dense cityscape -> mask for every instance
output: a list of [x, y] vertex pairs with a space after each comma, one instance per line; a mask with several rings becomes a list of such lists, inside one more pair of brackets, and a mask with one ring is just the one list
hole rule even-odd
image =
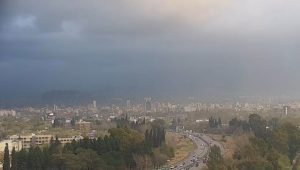
[[[196, 102], [194, 98], [190, 97], [181, 103], [167, 102], [161, 102], [150, 97], [145, 97], [143, 101], [133, 102], [129, 99], [113, 98], [111, 104], [99, 104], [95, 99], [86, 105], [67, 106], [59, 103], [50, 106], [40, 107], [27, 107], [4, 109], [0, 109], [1, 129], [1, 135], [0, 150], [4, 151], [7, 145], [10, 155], [12, 152], [21, 152], [36, 147], [42, 148], [46, 146], [50, 146], [56, 142], [63, 146], [68, 147], [76, 142], [88, 140], [96, 140], [107, 137], [111, 129], [125, 127], [134, 129], [145, 134], [145, 140], [149, 142], [149, 129], [159, 127], [164, 129], [168, 143], [170, 143], [169, 138], [177, 138], [191, 143], [195, 143], [199, 151], [195, 150], [192, 158], [186, 157], [187, 161], [182, 160], [178, 162], [175, 148], [178, 146], [173, 143], [168, 146], [171, 153], [161, 153], [148, 159], [154, 160], [150, 165], [156, 167], [173, 169], [186, 167], [188, 169], [204, 167], [208, 158], [209, 149], [205, 145], [213, 146], [212, 141], [223, 150], [221, 152], [232, 152], [232, 148], [227, 148], [224, 139], [216, 139], [213, 135], [225, 137], [228, 134], [230, 139], [235, 132], [231, 129], [235, 126], [232, 122], [239, 121], [247, 121], [249, 116], [255, 114], [254, 113], [269, 121], [265, 125], [265, 129], [272, 128], [274, 121], [281, 122], [292, 122], [296, 126], [300, 126], [299, 122], [300, 102], [295, 101], [283, 103], [277, 101], [276, 103], [269, 99], [263, 102], [254, 103], [252, 102], [223, 102], [225, 103]], [[135, 166], [144, 166], [148, 166], [136, 161]], [[204, 133], [209, 135], [205, 141]], [[123, 169], [123, 166], [118, 167], [112, 166], [118, 169]], [[51, 168], [59, 167], [54, 164]], [[109, 169], [109, 164], [108, 166], [102, 169]], [[190, 155], [187, 151], [183, 154]], [[159, 162], [154, 161], [159, 158]], [[162, 146], [160, 144], [155, 147]], [[25, 162], [23, 166], [27, 166]]]

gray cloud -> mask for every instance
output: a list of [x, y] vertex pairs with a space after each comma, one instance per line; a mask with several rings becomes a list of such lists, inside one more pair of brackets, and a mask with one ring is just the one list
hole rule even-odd
[[247, 0], [243, 1], [233, 0], [193, 0], [189, 1], [175, 0], [123, 0], [97, 1], [63, 0], [57, 1], [23, 0], [8, 1], [4, 0], [1, 5], [0, 26], [0, 91], [13, 93], [16, 88], [18, 92], [27, 91], [38, 93], [52, 89], [78, 89], [92, 91], [102, 91], [108, 87], [112, 87], [112, 94], [127, 95], [152, 95], [156, 96], [167, 95], [173, 96], [184, 95], [244, 95], [248, 94], [263, 95], [296, 94], [297, 88], [300, 84], [299, 75], [299, 31], [300, 4], [295, 0], [286, 1], [282, 0]]

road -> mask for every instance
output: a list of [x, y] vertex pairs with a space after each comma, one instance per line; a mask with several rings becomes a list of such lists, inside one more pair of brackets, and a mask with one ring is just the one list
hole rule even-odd
[[186, 135], [197, 145], [197, 149], [192, 152], [186, 159], [180, 162], [175, 165], [170, 167], [169, 169], [180, 170], [199, 170], [206, 166], [205, 165], [205, 163], [203, 163], [203, 159], [206, 158], [209, 152], [210, 145], [211, 146], [216, 145], [220, 147], [221, 149], [222, 154], [224, 150], [221, 144], [216, 141], [212, 140], [208, 135], [197, 133], [183, 133]]

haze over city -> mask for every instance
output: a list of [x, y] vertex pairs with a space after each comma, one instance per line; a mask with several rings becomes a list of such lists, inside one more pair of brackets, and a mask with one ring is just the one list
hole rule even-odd
[[296, 0], [44, 0], [0, 0], [0, 170], [300, 170], [300, 33], [300, 2]]
[[247, 0], [243, 1], [233, 0], [191, 0], [187, 1], [177, 0], [150, 0], [98, 1], [94, 0], [80, 1], [62, 0], [58, 1], [18, 0], [0, 0], [0, 91], [2, 100], [9, 98], [17, 98], [23, 96], [38, 96], [50, 90], [78, 90], [106, 97], [132, 97], [153, 96], [169, 98], [187, 96], [205, 97], [210, 96], [279, 96], [283, 95], [296, 97], [300, 95], [297, 90], [300, 84], [299, 75], [299, 31], [300, 4], [295, 0], [286, 1], [282, 0]]

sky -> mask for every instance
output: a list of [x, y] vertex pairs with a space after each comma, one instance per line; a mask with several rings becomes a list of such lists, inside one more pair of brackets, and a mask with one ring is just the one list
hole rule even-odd
[[190, 96], [208, 96], [263, 95], [267, 96], [288, 95], [300, 96], [300, 31], [300, 2], [296, 0], [168, 0], [53, 0], [0, 0], [0, 92], [1, 96], [37, 95], [49, 90], [58, 89], [70, 89], [90, 92], [105, 96], [148, 96], [167, 97]]

